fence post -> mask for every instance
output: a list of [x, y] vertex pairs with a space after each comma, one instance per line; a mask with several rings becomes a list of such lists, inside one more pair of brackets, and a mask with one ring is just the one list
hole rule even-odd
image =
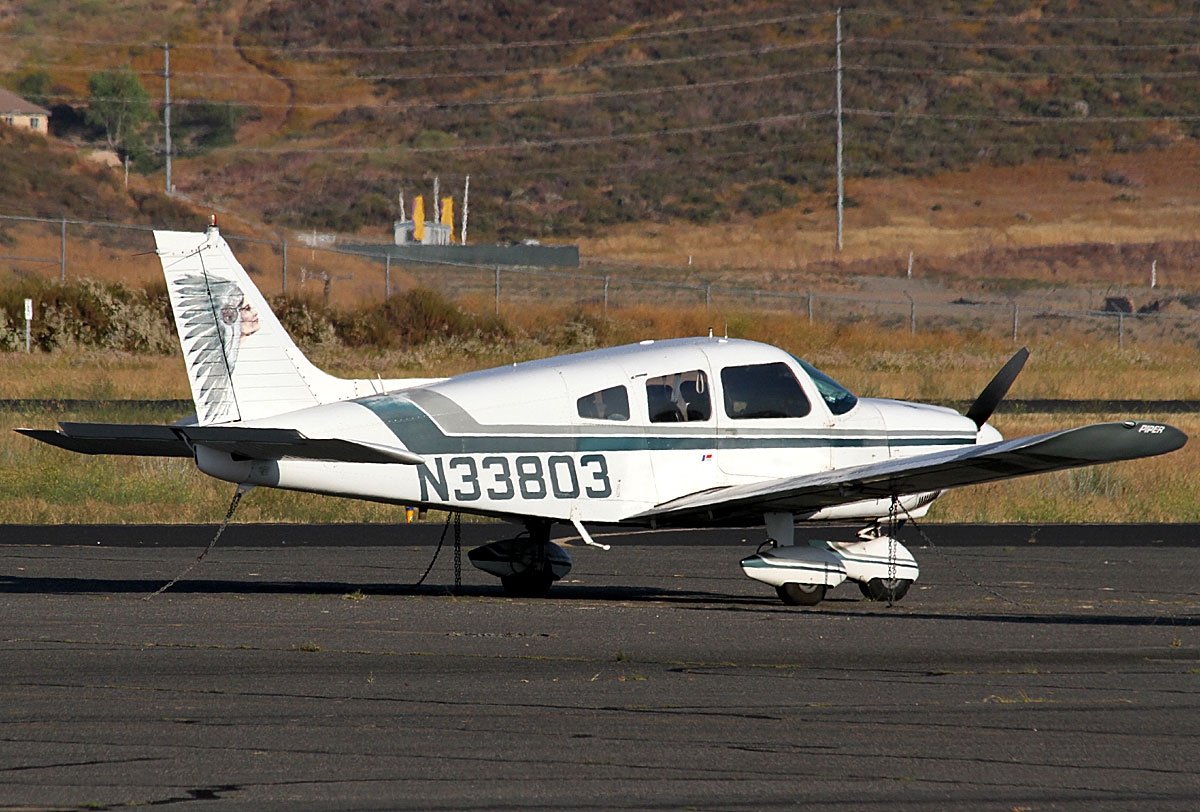
[[705, 306], [707, 312], [710, 309], [711, 301], [711, 283], [705, 283]]
[[66, 220], [65, 215], [62, 215], [61, 226], [60, 266], [60, 282], [65, 284], [66, 262]]
[[282, 257], [282, 293], [285, 297], [287, 293], [288, 265], [288, 245], [285, 237], [281, 237]]
[[1124, 313], [1119, 311], [1118, 314], [1118, 347], [1123, 349], [1123, 335], [1124, 331], [1123, 327], [1124, 317]]
[[385, 255], [385, 300], [390, 298], [390, 252]]
[[610, 276], [606, 274], [604, 278], [603, 299], [605, 316], [607, 317], [609, 301], [609, 296]]
[[809, 323], [812, 323], [813, 319], [813, 295], [811, 290], [806, 290], [807, 298], [807, 314]]
[[500, 313], [501, 285], [501, 275], [500, 268], [497, 264], [495, 267], [495, 312], [498, 317]]
[[1013, 307], [1012, 334], [1012, 339], [1015, 344], [1018, 340], [1019, 314], [1019, 305], [1014, 302]]
[[910, 304], [910, 336], [915, 336], [916, 325], [915, 302], [911, 296], [905, 290], [904, 293]]

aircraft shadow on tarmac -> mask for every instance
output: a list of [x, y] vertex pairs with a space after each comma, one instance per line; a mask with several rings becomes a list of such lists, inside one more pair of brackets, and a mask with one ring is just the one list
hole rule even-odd
[[[1021, 623], [1098, 627], [1107, 626], [1147, 627], [1152, 626], [1187, 627], [1200, 626], [1200, 617], [1121, 614], [1078, 615], [1053, 612], [1022, 611], [1018, 603], [1010, 612], [915, 611], [900, 603], [890, 608], [884, 603], [832, 596], [822, 603], [823, 608], [799, 609], [779, 605], [772, 594], [761, 597], [647, 587], [556, 585], [548, 598], [507, 598], [500, 586], [465, 586], [456, 592], [451, 585], [356, 584], [326, 581], [256, 581], [207, 579], [180, 581], [161, 597], [169, 598], [171, 594], [200, 595], [335, 595], [358, 594], [382, 597], [437, 597], [498, 598], [519, 601], [592, 601], [618, 603], [641, 602], [675, 605], [682, 609], [702, 609], [706, 611], [749, 611], [807, 615], [879, 617], [885, 615], [901, 620], [928, 620]], [[0, 594], [109, 595], [152, 596], [164, 583], [158, 580], [24, 577], [8, 575], [0, 577]]]

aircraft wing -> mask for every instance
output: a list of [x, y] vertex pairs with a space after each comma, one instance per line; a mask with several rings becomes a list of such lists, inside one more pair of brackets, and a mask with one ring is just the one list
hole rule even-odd
[[336, 438], [310, 438], [295, 429], [216, 426], [80, 423], [61, 422], [59, 431], [17, 428], [19, 433], [64, 449], [86, 454], [193, 457], [193, 446], [202, 445], [246, 459], [273, 460], [288, 458], [363, 463], [420, 464], [423, 458], [405, 449], [373, 443]]
[[1166, 424], [1128, 421], [1093, 425], [1023, 438], [806, 475], [717, 489], [686, 496], [660, 505], [630, 519], [649, 519], [657, 525], [686, 524], [696, 520], [718, 522], [749, 518], [758, 519], [766, 512], [811, 513], [822, 508], [872, 499], [888, 499], [893, 496], [923, 493], [1038, 473], [1163, 454], [1184, 446], [1188, 437], [1181, 431]]

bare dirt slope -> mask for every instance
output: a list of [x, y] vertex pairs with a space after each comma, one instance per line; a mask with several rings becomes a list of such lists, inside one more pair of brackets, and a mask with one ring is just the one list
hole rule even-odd
[[698, 267], [788, 270], [840, 269], [884, 275], [906, 274], [910, 251], [917, 276], [1036, 280], [1051, 284], [1149, 284], [1150, 260], [1158, 258], [1159, 284], [1188, 286], [1200, 220], [1200, 146], [1186, 140], [1167, 149], [1130, 154], [1091, 156], [1073, 161], [1040, 161], [1015, 168], [984, 167], [921, 178], [863, 179], [848, 181], [842, 252], [836, 250], [836, 215], [828, 196], [811, 198], [785, 210], [755, 219], [742, 217], [721, 226], [650, 225], [618, 227], [605, 236], [580, 241], [586, 255], [665, 265]]

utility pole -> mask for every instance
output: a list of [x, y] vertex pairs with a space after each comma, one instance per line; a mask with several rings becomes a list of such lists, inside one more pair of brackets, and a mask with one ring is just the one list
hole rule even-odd
[[170, 106], [170, 79], [169, 56], [169, 43], [163, 42], [164, 60], [164, 114], [165, 136], [165, 191], [168, 196], [173, 195], [172, 172], [172, 156]]
[[843, 147], [842, 65], [842, 46], [841, 9], [839, 8], [836, 15], [836, 116], [837, 124], [836, 169], [837, 197], [836, 250], [840, 253], [843, 249], [844, 184]]

